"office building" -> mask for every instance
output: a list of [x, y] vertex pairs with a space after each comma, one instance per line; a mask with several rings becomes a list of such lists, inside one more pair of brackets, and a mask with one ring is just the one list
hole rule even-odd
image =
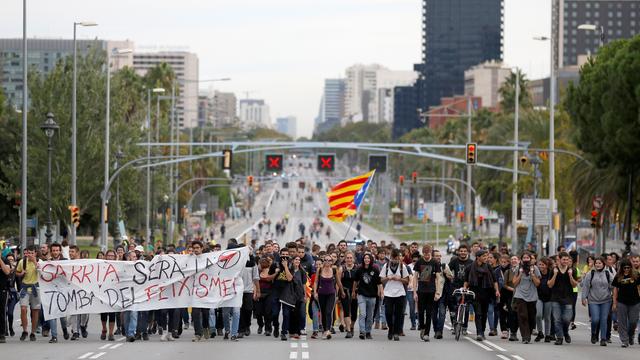
[[[136, 72], [140, 75], [144, 76], [148, 70], [162, 63], [166, 63], [172, 68], [176, 75], [179, 89], [176, 101], [176, 115], [179, 128], [192, 128], [198, 126], [198, 95], [199, 63], [197, 55], [193, 53], [182, 51], [161, 51], [159, 52], [136, 52], [133, 56], [133, 65]], [[167, 89], [166, 95], [170, 95], [171, 89]]]
[[[0, 84], [8, 102], [19, 108], [22, 104], [22, 90], [23, 86], [22, 63], [22, 39], [0, 39]], [[30, 69], [34, 68], [42, 74], [47, 74], [53, 70], [58, 62], [73, 55], [73, 39], [27, 39], [28, 59], [28, 65]], [[132, 41], [92, 40], [83, 40], [76, 40], [78, 57], [84, 56], [92, 50], [99, 49], [105, 51], [111, 51], [116, 48], [121, 49], [131, 49], [135, 46]], [[133, 65], [133, 55], [129, 53], [116, 56], [112, 61], [113, 66], [112, 71], [116, 71], [124, 67]]]
[[512, 73], [511, 69], [501, 63], [494, 61], [489, 61], [473, 67], [466, 71], [464, 77], [464, 95], [476, 97], [481, 97], [483, 106], [493, 110], [498, 110], [501, 99], [499, 90]]
[[[503, 41], [504, 7], [503, 0], [423, 0], [422, 63], [416, 64], [413, 69], [421, 73], [414, 87], [413, 95], [417, 96], [416, 107], [413, 112], [406, 108], [399, 112], [395, 110], [393, 136], [398, 137], [423, 123], [417, 116], [418, 108], [425, 110], [440, 103], [440, 99], [464, 93], [464, 71], [473, 66], [491, 60], [501, 61], [503, 53]], [[407, 98], [412, 92], [404, 87], [402, 93], [395, 103], [399, 102], [404, 105], [411, 103]], [[409, 118], [403, 118], [400, 114], [404, 114]]]
[[296, 117], [292, 116], [288, 116], [286, 117], [280, 117], [276, 119], [276, 131], [277, 131], [288, 136], [294, 141], [297, 137], [297, 121]]
[[271, 128], [270, 111], [269, 107], [264, 100], [258, 99], [244, 99], [239, 101], [239, 116], [240, 124], [243, 129], [248, 129], [261, 127], [262, 128]]
[[398, 71], [382, 69], [376, 72], [375, 85], [375, 94], [373, 100], [368, 104], [369, 110], [369, 116], [368, 121], [372, 123], [392, 123], [394, 118], [394, 88], [402, 86], [410, 86], [414, 85], [418, 77], [418, 73], [414, 71]]
[[346, 84], [345, 79], [337, 78], [335, 79], [325, 79], [324, 84], [323, 94], [321, 98], [318, 114], [314, 123], [314, 133], [322, 133], [327, 131], [333, 127], [339, 125], [344, 116], [345, 106], [345, 92]]
[[237, 99], [234, 93], [215, 91], [213, 98], [213, 126], [216, 128], [223, 128], [236, 126], [238, 125], [237, 110]]
[[[553, 4], [552, 19], [554, 36], [556, 40], [557, 48], [556, 64], [562, 67], [577, 65], [579, 55], [595, 54], [602, 41], [607, 42], [619, 39], [630, 38], [640, 33], [640, 0], [554, 0]], [[579, 25], [596, 25], [596, 31], [578, 29]]]

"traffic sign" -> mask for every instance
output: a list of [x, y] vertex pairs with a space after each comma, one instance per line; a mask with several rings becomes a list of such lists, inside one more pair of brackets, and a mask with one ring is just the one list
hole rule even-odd
[[369, 155], [369, 171], [376, 170], [377, 173], [383, 173], [387, 171], [387, 162], [388, 156], [385, 154], [371, 154], [373, 155]]
[[[535, 199], [535, 225], [549, 225], [551, 221], [551, 208], [550, 203], [548, 199]], [[533, 199], [522, 199], [521, 206], [522, 206], [521, 210], [522, 218], [521, 220], [527, 224], [531, 224], [533, 220], [534, 209], [533, 204], [534, 203]]]
[[320, 171], [334, 171], [335, 167], [335, 154], [319, 154], [317, 157], [317, 170]]
[[267, 171], [272, 171], [279, 172], [283, 170], [283, 155], [281, 154], [267, 154], [265, 158], [266, 162], [266, 167]]

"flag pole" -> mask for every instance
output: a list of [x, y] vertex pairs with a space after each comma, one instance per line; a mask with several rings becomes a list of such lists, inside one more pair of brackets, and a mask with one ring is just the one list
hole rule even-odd
[[350, 220], [349, 226], [346, 233], [345, 234], [343, 240], [345, 240], [346, 241], [348, 234], [349, 233], [351, 228], [354, 221], [357, 216], [357, 214], [356, 213], [353, 217], [352, 215], [351, 222]]

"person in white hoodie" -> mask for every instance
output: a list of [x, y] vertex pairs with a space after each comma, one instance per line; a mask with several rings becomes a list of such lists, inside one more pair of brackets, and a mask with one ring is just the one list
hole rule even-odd
[[602, 257], [597, 257], [594, 262], [594, 268], [584, 276], [581, 286], [582, 292], [582, 306], [588, 306], [591, 317], [591, 343], [596, 344], [598, 340], [598, 335], [600, 335], [600, 346], [607, 346], [607, 320], [611, 308], [612, 298], [611, 286], [614, 276], [606, 267], [606, 260]]

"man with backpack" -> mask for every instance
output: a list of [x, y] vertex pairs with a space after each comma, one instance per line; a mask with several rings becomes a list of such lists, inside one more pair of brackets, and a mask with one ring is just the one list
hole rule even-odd
[[406, 267], [401, 261], [401, 255], [399, 249], [392, 249], [390, 261], [382, 267], [380, 274], [381, 280], [384, 286], [384, 302], [387, 322], [389, 327], [387, 336], [389, 340], [399, 341], [399, 337], [402, 331], [402, 323], [401, 318], [404, 317], [404, 304], [406, 301], [406, 292], [405, 288], [409, 282], [409, 273]]
[[422, 247], [422, 258], [419, 259], [414, 266], [414, 274], [413, 279], [415, 286], [414, 300], [418, 305], [418, 321], [421, 340], [428, 342], [430, 333], [432, 314], [435, 303], [441, 298], [443, 283], [442, 272], [440, 264], [433, 259], [433, 249], [431, 245], [427, 244]]

